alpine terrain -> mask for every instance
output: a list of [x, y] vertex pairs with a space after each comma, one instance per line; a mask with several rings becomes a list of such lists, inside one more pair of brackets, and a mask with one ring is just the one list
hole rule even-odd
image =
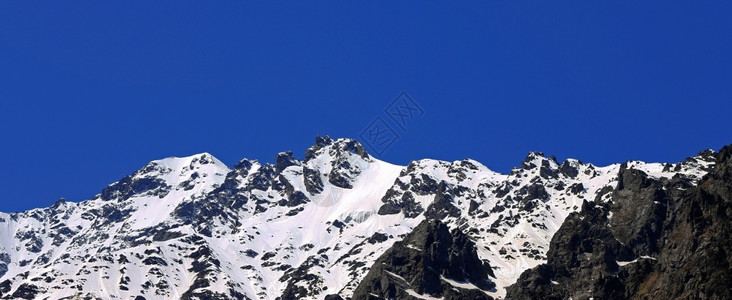
[[676, 298], [725, 299], [732, 297], [732, 239], [730, 235], [732, 207], [732, 147], [703, 151], [678, 163], [649, 163], [634, 161], [600, 167], [571, 158], [562, 162], [533, 151], [509, 174], [496, 173], [473, 159], [450, 162], [428, 159], [413, 161], [404, 167], [375, 159], [355, 140], [317, 137], [314, 145], [305, 151], [303, 160], [296, 159], [290, 151], [277, 154], [274, 165], [245, 159], [230, 168], [209, 153], [155, 160], [109, 186], [92, 199], [76, 203], [60, 200], [51, 207], [16, 213], [0, 213], [0, 299], [594, 299], [672, 299]]

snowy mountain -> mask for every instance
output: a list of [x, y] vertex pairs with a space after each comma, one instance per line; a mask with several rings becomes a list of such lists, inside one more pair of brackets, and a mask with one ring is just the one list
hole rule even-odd
[[[419, 257], [384, 254], [411, 249], [402, 239], [414, 240], [431, 247], [431, 240], [409, 234], [425, 220], [438, 220], [445, 228], [432, 226], [440, 240], [453, 241], [464, 256], [460, 260], [472, 261], [472, 252], [491, 269], [481, 273], [487, 283], [472, 282], [471, 276], [437, 276], [440, 283], [494, 298], [505, 298], [507, 286], [517, 282], [522, 273], [546, 262], [551, 240], [571, 213], [581, 212], [584, 203], [611, 203], [622, 170], [636, 170], [657, 181], [685, 178], [692, 187], [715, 166], [715, 153], [710, 149], [676, 164], [633, 161], [601, 167], [571, 159], [561, 162], [537, 152], [529, 153], [524, 162], [507, 174], [496, 173], [473, 159], [452, 162], [424, 159], [400, 167], [374, 158], [355, 140], [318, 137], [301, 162], [290, 152], [278, 153], [274, 165], [245, 159], [230, 168], [208, 153], [152, 161], [132, 174], [108, 186], [92, 199], [78, 203], [60, 201], [50, 207], [9, 214], [0, 212], [0, 299], [297, 299], [352, 298], [362, 282], [377, 261], [391, 257]], [[406, 295], [413, 298], [450, 297], [418, 290]], [[374, 278], [392, 278], [383, 273]], [[455, 267], [448, 263], [445, 271]], [[444, 234], [452, 230], [452, 238]]]

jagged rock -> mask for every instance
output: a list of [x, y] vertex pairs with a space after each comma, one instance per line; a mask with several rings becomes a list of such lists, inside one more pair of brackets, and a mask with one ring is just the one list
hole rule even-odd
[[315, 140], [316, 140], [316, 144], [306, 150], [305, 154], [305, 158], [304, 162], [306, 163], [312, 159], [315, 158], [315, 153], [319, 150], [333, 143], [333, 140], [328, 136], [323, 137], [321, 136], [317, 136]]
[[276, 174], [276, 167], [272, 165], [268, 164], [264, 166], [258, 171], [254, 174], [248, 186], [250, 190], [254, 190], [254, 189], [258, 190], [265, 191], [270, 187], [273, 180]]
[[306, 189], [309, 193], [313, 195], [321, 193], [323, 191], [324, 185], [321, 178], [322, 175], [318, 169], [312, 169], [306, 166], [303, 169], [303, 178]]
[[290, 166], [297, 165], [299, 164], [299, 161], [295, 159], [292, 152], [290, 151], [286, 151], [288, 152], [282, 152], [277, 154], [276, 157], [276, 162], [275, 167], [276, 173], [280, 173], [285, 169]]
[[655, 255], [658, 251], [658, 244], [666, 215], [667, 203], [667, 197], [659, 182], [650, 178], [641, 171], [621, 167], [618, 176], [618, 185], [612, 196], [611, 212], [613, 217], [609, 224], [615, 238], [623, 244], [631, 247], [637, 255]]
[[594, 203], [585, 201], [580, 212], [570, 214], [552, 239], [550, 248], [547, 253], [548, 263], [522, 273], [516, 283], [507, 288], [507, 299], [586, 299], [592, 297], [607, 299], [616, 299], [623, 296], [623, 288], [613, 279], [618, 267], [616, 260], [630, 260], [634, 255], [615, 239], [607, 226], [607, 214], [608, 208]]
[[[552, 163], [548, 160], [542, 160], [541, 166], [540, 169], [540, 177], [547, 179], [556, 179], [560, 171], [552, 167]], [[554, 163], [556, 163], [555, 160]]]
[[716, 165], [695, 188], [685, 191], [677, 198], [672, 200], [669, 206], [670, 215], [664, 225], [666, 232], [657, 265], [642, 281], [638, 280], [638, 288], [634, 293], [639, 297], [653, 297], [669, 299], [675, 298], [728, 299], [732, 293], [729, 282], [732, 277], [732, 237], [730, 232], [732, 227], [732, 146], [725, 146], [716, 156]]
[[147, 193], [151, 193], [161, 198], [163, 198], [170, 191], [171, 187], [165, 183], [166, 182], [159, 178], [135, 178], [132, 176], [128, 176], [104, 189], [101, 194], [101, 199], [107, 201], [114, 199], [127, 199], [133, 196]]
[[414, 218], [422, 214], [425, 210], [420, 204], [416, 202], [414, 196], [409, 192], [404, 192], [400, 198], [393, 199], [399, 194], [391, 188], [382, 198], [382, 202], [387, 202], [379, 208], [377, 213], [380, 215], [386, 215], [397, 214], [402, 212], [406, 218]]
[[[579, 170], [574, 166], [573, 166], [572, 162], [568, 161], [564, 161], [560, 166], [558, 171], [562, 174], [567, 177], [574, 178], [578, 176], [579, 174]], [[577, 163], [581, 164], [581, 161]]]
[[463, 288], [451, 285], [449, 281], [455, 281], [467, 284], [471, 284], [484, 291], [488, 291], [493, 288], [494, 284], [489, 277], [494, 276], [489, 265], [478, 258], [474, 243], [466, 236], [459, 231], [455, 230], [451, 233], [445, 224], [437, 220], [425, 220], [401, 241], [397, 242], [388, 250], [376, 260], [371, 269], [354, 293], [353, 299], [370, 299], [371, 295], [389, 299], [411, 299], [409, 292], [448, 299], [493, 299], [483, 292]]
[[6, 253], [0, 253], [0, 278], [7, 272], [8, 268], [8, 264], [10, 264], [12, 260], [11, 259], [10, 255]]
[[453, 202], [455, 197], [451, 188], [443, 181], [438, 184], [437, 191], [433, 200], [426, 210], [424, 214], [426, 218], [441, 220], [448, 216], [453, 217], [458, 217], [460, 214], [460, 209], [455, 206]]
[[581, 212], [569, 215], [551, 241], [547, 263], [524, 272], [516, 283], [507, 288], [507, 299], [713, 299], [729, 299], [732, 291], [728, 280], [732, 277], [732, 237], [730, 233], [732, 210], [732, 146], [726, 146], [713, 158], [709, 158], [709, 153], [700, 153], [707, 161], [716, 163], [695, 187], [684, 176], [674, 175], [671, 180], [656, 180], [639, 170], [629, 169], [627, 163], [621, 166], [618, 176], [618, 183], [608, 204], [585, 202]]

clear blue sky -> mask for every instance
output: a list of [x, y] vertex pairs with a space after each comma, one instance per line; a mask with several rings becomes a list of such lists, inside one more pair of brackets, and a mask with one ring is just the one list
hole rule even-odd
[[[8, 212], [48, 206], [62, 196], [72, 201], [84, 200], [153, 159], [208, 151], [230, 165], [245, 157], [272, 163], [277, 152], [291, 150], [300, 158], [317, 135], [356, 138], [378, 116], [393, 127], [401, 138], [380, 155], [383, 160], [401, 164], [420, 158], [459, 160], [469, 156], [502, 173], [519, 164], [528, 151], [542, 151], [562, 159], [572, 157], [602, 165], [633, 159], [652, 161], [678, 161], [708, 147], [717, 149], [732, 142], [732, 22], [730, 1], [683, 2], [655, 1], [612, 3], [524, 1], [477, 1], [466, 4], [423, 2], [277, 2], [186, 1], [60, 2], [0, 2], [0, 211]], [[401, 91], [406, 91], [425, 112], [400, 130], [383, 111]]]

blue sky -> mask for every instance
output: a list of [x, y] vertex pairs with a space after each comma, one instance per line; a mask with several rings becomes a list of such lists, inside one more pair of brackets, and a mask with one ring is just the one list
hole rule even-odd
[[[379, 158], [401, 165], [422, 157], [449, 160], [473, 158], [498, 171], [506, 172], [521, 162], [528, 151], [541, 151], [562, 159], [571, 157], [601, 165], [633, 159], [652, 161], [679, 161], [705, 148], [717, 149], [732, 142], [729, 119], [732, 112], [732, 7], [729, 2], [675, 3], [660, 1], [614, 3], [501, 1], [458, 3], [418, 2], [319, 2], [315, 3], [193, 2], [13, 2], [0, 2], [0, 182], [0, 211], [11, 212], [50, 205], [62, 196], [73, 202], [91, 198], [103, 188], [154, 159], [210, 152], [231, 166], [244, 157], [272, 163], [277, 152], [291, 150], [300, 158], [318, 135], [355, 138], [378, 117], [400, 136]], [[404, 90], [424, 112], [401, 130], [384, 110]]]

